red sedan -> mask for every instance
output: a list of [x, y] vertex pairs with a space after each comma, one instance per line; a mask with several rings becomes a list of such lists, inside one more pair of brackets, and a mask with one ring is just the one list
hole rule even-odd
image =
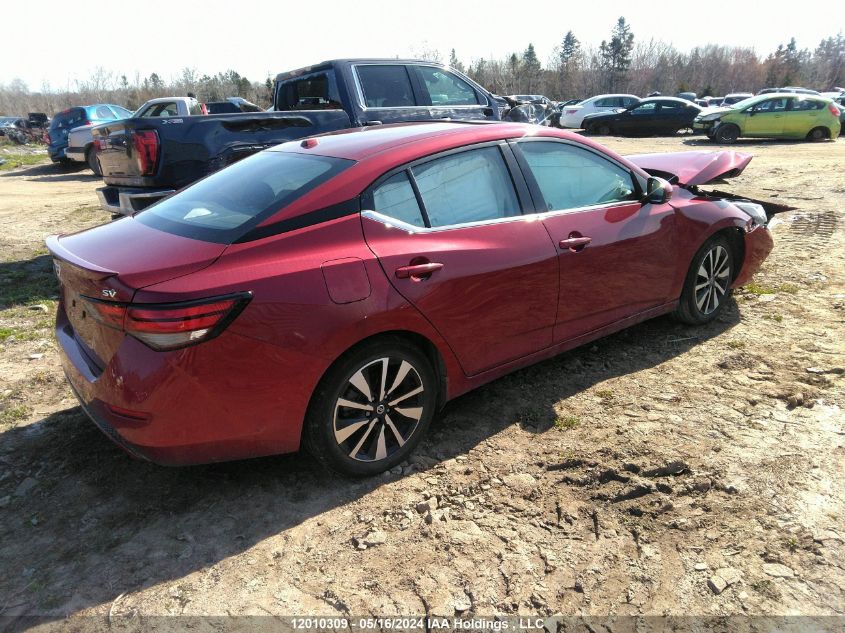
[[133, 217], [71, 235], [47, 238], [62, 289], [56, 324], [64, 370], [85, 411], [108, 436], [131, 454], [164, 464], [209, 462], [296, 451], [302, 443], [319, 461], [341, 472], [359, 475], [377, 473], [407, 458], [444, 402], [511, 371], [657, 315], [672, 312], [687, 323], [704, 324], [719, 315], [732, 288], [747, 282], [773, 247], [761, 205], [715, 197], [696, 188], [709, 180], [738, 174], [751, 158], [732, 152], [641, 156], [629, 161], [587, 139], [557, 129], [506, 123], [482, 124], [444, 122], [375, 127], [285, 143], [222, 170]]

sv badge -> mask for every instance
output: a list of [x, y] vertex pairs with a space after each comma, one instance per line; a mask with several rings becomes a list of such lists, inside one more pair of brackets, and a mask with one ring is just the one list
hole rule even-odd
[[102, 294], [104, 297], [113, 298], [115, 297], [117, 293], [116, 290], [112, 289], [102, 289]]

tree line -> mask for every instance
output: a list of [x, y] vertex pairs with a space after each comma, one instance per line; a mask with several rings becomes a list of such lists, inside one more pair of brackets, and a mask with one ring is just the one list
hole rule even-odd
[[[522, 53], [515, 52], [497, 60], [480, 58], [464, 65], [453, 48], [448, 60], [443, 60], [438, 50], [422, 50], [417, 56], [433, 61], [447, 62], [496, 94], [543, 94], [555, 100], [587, 97], [609, 91], [645, 95], [656, 90], [665, 94], [692, 91], [701, 96], [721, 96], [733, 92], [755, 92], [764, 87], [798, 85], [823, 91], [845, 85], [845, 39], [842, 32], [824, 39], [814, 48], [800, 48], [793, 37], [763, 58], [751, 47], [710, 44], [684, 52], [669, 43], [652, 39], [645, 41], [638, 40], [624, 17], [619, 17], [607, 38], [598, 45], [584, 45], [571, 30], [567, 31], [545, 65], [539, 60], [533, 44], [529, 43]], [[75, 105], [108, 102], [134, 110], [147, 100], [155, 97], [194, 94], [202, 102], [218, 101], [230, 96], [240, 96], [264, 107], [272, 102], [272, 77], [261, 82], [251, 81], [233, 70], [212, 75], [201, 75], [188, 67], [167, 81], [156, 72], [147, 77], [118, 75], [100, 68], [87, 81], [76, 81], [58, 90], [49, 85], [33, 91], [19, 78], [0, 86], [0, 114], [20, 115], [29, 112], [53, 113]]]

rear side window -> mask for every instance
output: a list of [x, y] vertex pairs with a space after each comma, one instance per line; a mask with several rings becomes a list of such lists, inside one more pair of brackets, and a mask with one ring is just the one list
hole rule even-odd
[[366, 107], [376, 108], [381, 107], [407, 107], [415, 105], [414, 95], [407, 69], [401, 65], [364, 65], [355, 67], [359, 79]]
[[636, 198], [632, 175], [617, 165], [586, 150], [562, 143], [537, 141], [519, 143], [520, 148], [543, 196], [547, 210], [563, 210], [601, 204], [631, 200]]
[[333, 71], [325, 71], [281, 82], [277, 88], [276, 110], [282, 111], [328, 109], [341, 109], [342, 107], [336, 86]]
[[638, 100], [634, 98], [630, 97], [621, 97], [621, 102], [624, 107], [629, 107], [639, 102], [638, 101]]
[[394, 175], [373, 190], [373, 206], [376, 211], [387, 216], [418, 227], [424, 227], [425, 223], [417, 200], [407, 174], [403, 171]]
[[461, 224], [521, 215], [520, 206], [506, 165], [498, 147], [487, 147], [442, 157], [412, 168], [431, 227]]
[[444, 70], [438, 68], [418, 65], [417, 70], [428, 92], [431, 104], [436, 106], [478, 105], [478, 96], [470, 85], [456, 76]]
[[594, 105], [597, 107], [612, 107], [618, 105], [618, 101], [614, 99], [610, 98], [605, 98], [596, 101]]
[[81, 108], [73, 108], [73, 109], [57, 114], [52, 120], [50, 128], [54, 130], [69, 129], [83, 124], [87, 119], [85, 110]]
[[354, 161], [322, 156], [270, 151], [256, 154], [211, 175], [135, 216], [141, 223], [160, 230], [195, 239], [228, 244], [238, 239], [264, 219], [352, 165]]
[[97, 119], [102, 120], [110, 120], [115, 118], [115, 116], [108, 106], [98, 106], [95, 111], [95, 115]]
[[824, 102], [812, 99], [800, 99], [800, 98], [793, 101], [791, 109], [793, 111], [807, 111], [820, 110], [825, 106]]

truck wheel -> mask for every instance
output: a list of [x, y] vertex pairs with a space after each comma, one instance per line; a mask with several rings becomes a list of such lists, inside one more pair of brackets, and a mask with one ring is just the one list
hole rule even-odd
[[91, 146], [86, 153], [86, 161], [88, 166], [94, 174], [96, 176], [102, 176], [102, 172], [99, 163], [95, 149]]
[[722, 124], [716, 130], [714, 136], [714, 140], [720, 143], [731, 144], [737, 141], [741, 130], [735, 124]]

